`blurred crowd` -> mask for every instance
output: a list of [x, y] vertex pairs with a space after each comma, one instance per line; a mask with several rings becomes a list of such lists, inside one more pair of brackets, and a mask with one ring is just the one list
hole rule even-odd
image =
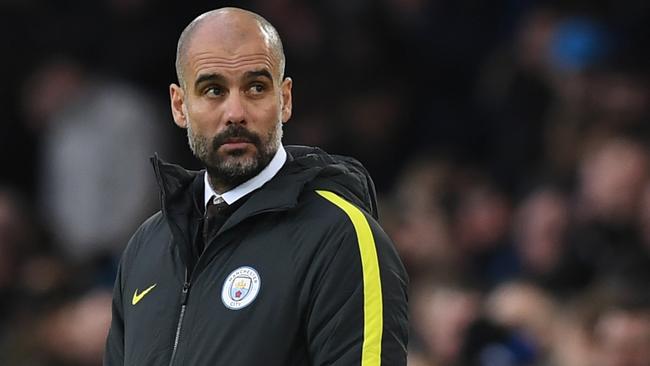
[[367, 166], [379, 191], [381, 223], [394, 241], [411, 278], [409, 366], [650, 366], [650, 2], [639, 0], [498, 0], [340, 0], [322, 1], [276, 0], [163, 2], [151, 0], [5, 0], [0, 3], [0, 28], [5, 44], [1, 65], [4, 86], [0, 91], [3, 115], [0, 135], [0, 364], [26, 366], [99, 366], [110, 317], [111, 290], [120, 253], [137, 225], [160, 207], [149, 158], [153, 154], [193, 169], [200, 169], [186, 145], [185, 131], [174, 128], [168, 106], [168, 83], [175, 82], [174, 63], [176, 39], [185, 25], [201, 12], [228, 4], [258, 11], [280, 30], [287, 56], [287, 74], [294, 79], [294, 116], [285, 127], [285, 144], [319, 145], [329, 152], [354, 156]]

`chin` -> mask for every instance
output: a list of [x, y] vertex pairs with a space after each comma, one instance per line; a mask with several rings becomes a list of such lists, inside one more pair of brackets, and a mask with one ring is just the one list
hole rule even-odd
[[223, 158], [224, 160], [235, 159], [245, 158], [248, 156], [254, 156], [255, 152], [248, 148], [239, 148], [235, 149], [230, 149], [227, 151], [223, 153]]
[[252, 154], [245, 154], [243, 151], [241, 154], [237, 155], [230, 154], [221, 160], [221, 165], [225, 170], [232, 171], [247, 171], [256, 168], [258, 161], [256, 155]]

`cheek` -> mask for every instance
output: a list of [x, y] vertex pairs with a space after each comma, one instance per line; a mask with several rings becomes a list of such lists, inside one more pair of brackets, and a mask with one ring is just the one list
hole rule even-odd
[[221, 114], [219, 107], [208, 102], [203, 101], [199, 101], [189, 105], [186, 110], [186, 116], [193, 125], [194, 130], [199, 131], [209, 131], [215, 128], [218, 124]]
[[281, 117], [281, 107], [278, 100], [271, 100], [252, 104], [247, 112], [250, 117], [252, 122], [260, 125], [260, 127], [265, 126], [274, 126], [278, 121]]

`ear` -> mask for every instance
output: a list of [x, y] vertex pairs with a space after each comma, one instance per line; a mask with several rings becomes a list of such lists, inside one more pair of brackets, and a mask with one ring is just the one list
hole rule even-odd
[[169, 88], [170, 94], [170, 98], [172, 115], [174, 120], [175, 124], [182, 128], [187, 128], [187, 121], [185, 113], [184, 90], [178, 85], [172, 83]]
[[281, 87], [282, 109], [282, 123], [286, 123], [290, 118], [292, 114], [292, 79], [288, 77], [283, 80]]

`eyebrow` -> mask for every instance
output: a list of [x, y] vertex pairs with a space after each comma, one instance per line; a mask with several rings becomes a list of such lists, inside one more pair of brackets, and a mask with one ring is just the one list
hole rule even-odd
[[261, 69], [259, 70], [249, 71], [244, 74], [244, 78], [249, 79], [251, 79], [259, 77], [265, 77], [272, 81], [274, 79], [273, 78], [270, 72], [266, 69]]
[[198, 76], [194, 84], [197, 89], [200, 84], [210, 81], [225, 82], [225, 78], [223, 75], [214, 73], [209, 73], [211, 74], [202, 74]]

